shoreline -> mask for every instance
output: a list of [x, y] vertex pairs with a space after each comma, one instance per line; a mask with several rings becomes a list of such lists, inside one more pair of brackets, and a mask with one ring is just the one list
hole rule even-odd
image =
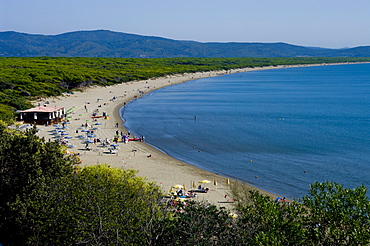
[[[204, 170], [193, 165], [183, 162], [168, 155], [148, 144], [137, 141], [131, 141], [127, 144], [119, 143], [119, 149], [117, 153], [113, 154], [108, 153], [98, 145], [92, 144], [92, 150], [88, 151], [83, 149], [85, 145], [82, 140], [77, 138], [81, 133], [78, 128], [87, 123], [91, 125], [95, 124], [91, 119], [92, 111], [98, 109], [100, 115], [103, 111], [110, 116], [110, 120], [98, 119], [99, 129], [95, 130], [97, 136], [102, 139], [112, 139], [116, 131], [127, 133], [127, 129], [123, 128], [123, 121], [120, 116], [119, 109], [130, 101], [138, 99], [143, 95], [167, 86], [183, 83], [192, 80], [225, 75], [226, 74], [273, 69], [314, 66], [350, 64], [348, 63], [329, 64], [288, 65], [248, 68], [223, 71], [198, 72], [190, 74], [174, 75], [142, 81], [133, 81], [106, 87], [91, 87], [82, 92], [74, 92], [74, 94], [48, 99], [50, 106], [65, 107], [66, 110], [75, 107], [66, 132], [71, 136], [69, 143], [77, 146], [68, 150], [79, 154], [83, 166], [106, 163], [117, 168], [137, 170], [137, 176], [146, 177], [148, 182], [154, 182], [162, 188], [163, 192], [168, 193], [171, 187], [176, 184], [185, 185], [189, 190], [201, 180], [208, 180], [212, 182], [204, 186], [209, 188], [210, 192], [198, 196], [197, 201], [206, 201], [219, 206], [229, 207], [225, 195], [229, 196], [230, 186], [226, 184], [228, 177]], [[55, 128], [51, 126], [40, 126], [39, 136], [52, 140], [55, 137], [51, 131]], [[246, 183], [249, 188], [270, 196], [274, 199], [279, 196]], [[46, 100], [35, 102], [43, 104]]]

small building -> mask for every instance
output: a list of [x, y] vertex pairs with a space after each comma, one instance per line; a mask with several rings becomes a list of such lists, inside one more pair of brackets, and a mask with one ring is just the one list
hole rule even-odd
[[65, 111], [64, 107], [53, 107], [39, 106], [34, 108], [33, 108], [22, 111], [20, 111], [19, 120], [23, 121], [26, 123], [46, 124], [48, 125], [57, 123], [63, 120], [65, 116]]

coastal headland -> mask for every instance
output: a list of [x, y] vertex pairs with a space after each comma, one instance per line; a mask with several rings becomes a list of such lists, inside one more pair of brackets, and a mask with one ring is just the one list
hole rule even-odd
[[[294, 66], [271, 66], [220, 71], [200, 72], [189, 74], [174, 75], [141, 81], [133, 81], [107, 87], [88, 87], [80, 91], [54, 98], [48, 98], [35, 102], [35, 105], [43, 105], [55, 107], [64, 107], [68, 112], [68, 122], [63, 130], [63, 135], [58, 133], [55, 126], [39, 126], [39, 136], [51, 141], [63, 137], [69, 152], [80, 155], [81, 166], [86, 166], [100, 164], [108, 164], [113, 167], [138, 170], [136, 175], [146, 177], [148, 182], [154, 182], [161, 187], [164, 193], [169, 193], [173, 185], [182, 185], [188, 190], [193, 189], [201, 185], [211, 191], [197, 195], [197, 200], [209, 202], [216, 205], [229, 207], [230, 185], [234, 182], [227, 177], [206, 171], [178, 160], [141, 141], [130, 141], [124, 144], [120, 138], [116, 146], [112, 146], [115, 135], [128, 134], [128, 129], [123, 128], [123, 123], [118, 110], [132, 100], [137, 99], [150, 92], [166, 86], [182, 83], [191, 80], [224, 75], [230, 73], [237, 73], [251, 71], [292, 67], [314, 66], [316, 65], [296, 65]], [[107, 140], [111, 141], [107, 146], [103, 146], [101, 142], [94, 141], [94, 139]], [[275, 200], [279, 195], [260, 190], [261, 193], [268, 194]], [[203, 180], [209, 180], [209, 183], [198, 183]], [[132, 135], [128, 138], [140, 137]], [[93, 136], [87, 137], [93, 131]], [[316, 64], [320, 65], [333, 65], [331, 64]], [[95, 112], [97, 118], [92, 117]], [[104, 113], [108, 117], [101, 117]], [[259, 189], [251, 186], [250, 189]], [[86, 143], [88, 138], [91, 143]]]

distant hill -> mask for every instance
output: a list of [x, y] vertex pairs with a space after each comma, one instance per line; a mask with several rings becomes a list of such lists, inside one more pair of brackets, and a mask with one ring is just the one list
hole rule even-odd
[[24, 57], [47, 56], [53, 57], [57, 56], [66, 57], [114, 57], [137, 58], [156, 58], [179, 57], [289, 57], [370, 57], [370, 46], [359, 47], [344, 49], [337, 49], [313, 48], [294, 45], [283, 43], [239, 43], [235, 42], [225, 43], [214, 42], [204, 43], [192, 41], [184, 41], [174, 40], [158, 37], [146, 36], [123, 33], [104, 30], [97, 30], [95, 31], [80, 31], [72, 32], [56, 35], [38, 35], [14, 32], [10, 31], [6, 32], [0, 32], [0, 56], [5, 57]]

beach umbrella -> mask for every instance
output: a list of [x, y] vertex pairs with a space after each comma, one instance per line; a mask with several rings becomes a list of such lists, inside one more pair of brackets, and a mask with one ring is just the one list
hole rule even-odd
[[116, 144], [112, 144], [109, 146], [113, 146], [116, 147], [120, 145]]
[[86, 137], [92, 138], [96, 136], [93, 134], [89, 135]]
[[232, 218], [236, 218], [239, 216], [235, 213], [229, 213], [229, 216]]
[[214, 182], [213, 182], [216, 187], [217, 185], [217, 181], [218, 180], [214, 179]]
[[81, 132], [90, 132], [87, 130], [81, 130]]
[[61, 132], [62, 133], [66, 131], [64, 130], [60, 130], [57, 132]]
[[62, 132], [61, 135], [68, 135], [68, 133]]
[[180, 202], [184, 202], [187, 200], [185, 198], [181, 198], [179, 197], [175, 199], [175, 201]]
[[229, 178], [227, 178], [226, 183], [226, 185], [230, 185], [230, 181]]
[[91, 140], [87, 140], [87, 141], [84, 142], [86, 143], [95, 143]]
[[102, 123], [95, 123], [95, 125], [102, 125]]
[[178, 184], [174, 185], [173, 184], [172, 188], [179, 189], [183, 189], [184, 187], [182, 185]]
[[73, 137], [69, 136], [67, 136], [63, 138], [67, 139], [71, 139]]
[[211, 183], [211, 181], [207, 180], [203, 180], [199, 181], [199, 183]]

